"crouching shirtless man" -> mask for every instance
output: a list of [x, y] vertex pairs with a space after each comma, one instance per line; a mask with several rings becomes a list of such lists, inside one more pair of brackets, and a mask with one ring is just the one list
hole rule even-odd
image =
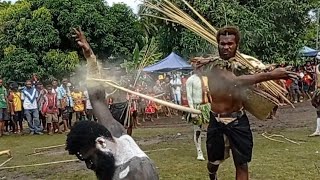
[[229, 152], [231, 148], [236, 169], [236, 180], [248, 180], [248, 164], [251, 160], [253, 144], [253, 139], [247, 115], [244, 110], [244, 103], [246, 98], [246, 91], [253, 85], [264, 81], [289, 78], [296, 78], [295, 73], [290, 72], [283, 68], [278, 68], [270, 72], [260, 73], [252, 75], [243, 75], [237, 76], [235, 70], [240, 69], [238, 64], [234, 61], [240, 38], [240, 34], [237, 28], [233, 27], [226, 27], [219, 30], [216, 37], [218, 42], [219, 58], [207, 61], [204, 60], [197, 62], [199, 68], [203, 68], [202, 72], [208, 76], [210, 94], [212, 99], [211, 106], [210, 120], [207, 132], [207, 140], [206, 145], [207, 147], [209, 176], [211, 180], [216, 180], [218, 167], [225, 159], [229, 157]]

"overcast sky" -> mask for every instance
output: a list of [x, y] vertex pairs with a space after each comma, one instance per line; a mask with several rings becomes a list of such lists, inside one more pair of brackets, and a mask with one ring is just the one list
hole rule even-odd
[[[111, 7], [113, 3], [117, 3], [122, 2], [126, 4], [132, 8], [134, 13], [137, 13], [138, 9], [138, 4], [142, 3], [141, 2], [140, 0], [106, 0]], [[11, 2], [15, 2], [18, 0], [10, 0]], [[0, 1], [4, 1], [5, 0], [0, 0]], [[6, 0], [8, 1], [10, 1], [8, 0]]]
[[125, 3], [132, 8], [134, 13], [137, 13], [138, 9], [138, 4], [142, 3], [141, 2], [140, 0], [106, 0], [110, 6], [111, 5], [114, 3], [118, 3], [121, 2]]

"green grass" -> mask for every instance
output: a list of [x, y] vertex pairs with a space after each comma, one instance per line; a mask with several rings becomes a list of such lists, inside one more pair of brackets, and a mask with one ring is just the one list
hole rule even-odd
[[[266, 139], [259, 134], [254, 133], [254, 146], [253, 159], [249, 166], [250, 175], [250, 179], [255, 180], [314, 180], [319, 179], [320, 173], [315, 166], [320, 166], [320, 138], [309, 138], [305, 135], [311, 133], [304, 129], [295, 129], [293, 130], [286, 130], [279, 132], [272, 132], [278, 134], [282, 134], [291, 139], [303, 141], [304, 143], [300, 145], [289, 143], [280, 143], [271, 141]], [[177, 150], [172, 149], [168, 150], [154, 151], [147, 153], [155, 162], [160, 174], [161, 179], [178, 180], [201, 180], [208, 179], [207, 175], [206, 162], [200, 162], [196, 160], [196, 153], [192, 138], [192, 128], [180, 127], [177, 128], [138, 129], [134, 131], [134, 138], [140, 142], [146, 139], [150, 140], [165, 139], [161, 142], [157, 141], [153, 144], [147, 143], [141, 146], [144, 151], [168, 148], [176, 148]], [[50, 136], [46, 135], [40, 136], [26, 136], [6, 136], [0, 139], [0, 150], [11, 149], [14, 157], [6, 166], [39, 163], [62, 160], [72, 159], [76, 158], [63, 152], [63, 147], [54, 151], [57, 153], [50, 153], [34, 156], [25, 156], [33, 152], [33, 148], [54, 145], [63, 144], [65, 140], [65, 135], [58, 135]], [[63, 164], [37, 167], [22, 168], [4, 171], [0, 171], [0, 179], [6, 179], [2, 177], [9, 179], [15, 179], [18, 177], [28, 179], [95, 179], [94, 173], [86, 169], [84, 163], [67, 163]], [[228, 158], [221, 166], [218, 173], [220, 179], [225, 180], [234, 179], [235, 172], [232, 159]], [[6, 156], [0, 156], [0, 163], [6, 160]], [[205, 141], [203, 138], [203, 150], [205, 150]], [[182, 136], [175, 136], [180, 132]]]

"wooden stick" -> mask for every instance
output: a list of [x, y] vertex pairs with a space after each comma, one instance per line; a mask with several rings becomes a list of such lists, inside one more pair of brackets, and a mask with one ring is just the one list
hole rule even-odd
[[61, 144], [61, 145], [50, 146], [38, 148], [34, 148], [34, 153], [37, 153], [40, 151], [37, 152], [37, 150], [42, 150], [51, 149], [59, 147], [61, 147], [65, 146], [65, 144]]
[[5, 154], [9, 156], [7, 157], [11, 157], [11, 153], [10, 149], [8, 150], [6, 150], [0, 151], [0, 156]]
[[176, 148], [165, 148], [161, 149], [157, 149], [155, 150], [144, 151], [145, 153], [152, 152], [162, 151], [171, 150], [179, 150]]
[[116, 85], [111, 82], [113, 81], [108, 80], [92, 78], [88, 78], [88, 80], [104, 82], [109, 85], [113, 87], [121, 90], [138, 96], [148, 100], [153, 101], [159, 104], [170, 107], [174, 109], [191, 113], [196, 114], [201, 114], [201, 111], [199, 110], [194, 109], [182, 106], [165, 101], [152, 97], [136, 92]]
[[57, 161], [53, 162], [43, 163], [38, 164], [24, 165], [13, 166], [7, 167], [0, 167], [0, 170], [13, 169], [20, 168], [31, 167], [42, 166], [56, 164], [65, 163], [72, 162], [76, 162], [80, 160], [77, 159], [73, 159], [71, 160]]
[[11, 160], [12, 160], [13, 157], [10, 158], [6, 160], [6, 161], [1, 164], [0, 163], [0, 167], [1, 167], [7, 163]]
[[31, 153], [26, 155], [27, 156], [33, 156], [38, 155], [45, 154], [45, 152], [39, 152], [35, 153]]

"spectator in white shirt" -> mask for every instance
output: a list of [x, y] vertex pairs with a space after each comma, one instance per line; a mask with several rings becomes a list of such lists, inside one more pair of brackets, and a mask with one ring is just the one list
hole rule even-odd
[[173, 77], [173, 79], [171, 79], [170, 83], [172, 87], [172, 95], [173, 93], [175, 103], [181, 105], [181, 86], [182, 84], [180, 78], [176, 77], [178, 76], [174, 74]]
[[28, 122], [28, 125], [30, 129], [30, 133], [31, 135], [36, 134], [42, 135], [43, 133], [41, 132], [42, 130], [41, 124], [39, 118], [39, 113], [38, 106], [37, 102], [38, 94], [37, 90], [32, 86], [32, 82], [31, 80], [27, 80], [25, 86], [27, 87], [22, 90], [21, 99], [22, 101], [23, 99], [23, 106], [25, 115]]

